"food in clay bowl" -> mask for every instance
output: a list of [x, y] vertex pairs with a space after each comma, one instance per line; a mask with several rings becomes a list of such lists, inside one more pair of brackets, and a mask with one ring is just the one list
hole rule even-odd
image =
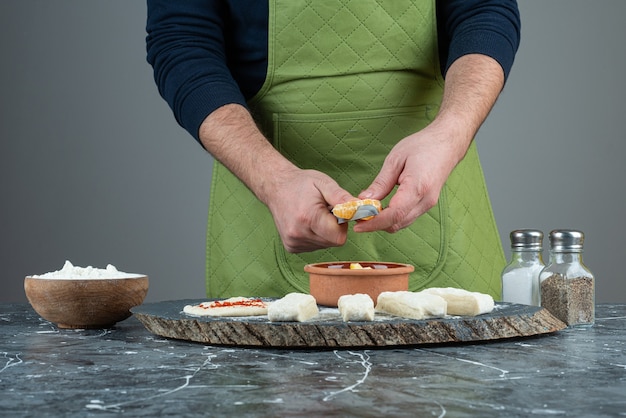
[[142, 304], [148, 291], [148, 276], [141, 274], [127, 273], [119, 271], [113, 266], [109, 265], [104, 269], [90, 267], [75, 267], [67, 260], [61, 270], [40, 275], [27, 276], [24, 283], [25, 293], [33, 309], [43, 318], [54, 323], [60, 328], [80, 329], [101, 328], [108, 328], [125, 319], [131, 315], [130, 308]]
[[337, 308], [338, 299], [343, 295], [356, 294], [360, 293], [369, 295], [375, 303], [381, 291], [408, 291], [409, 274], [414, 271], [414, 266], [407, 264], [388, 262], [362, 261], [340, 261], [336, 262], [326, 262], [306, 265], [303, 270], [309, 274], [310, 294], [314, 296], [318, 304]]

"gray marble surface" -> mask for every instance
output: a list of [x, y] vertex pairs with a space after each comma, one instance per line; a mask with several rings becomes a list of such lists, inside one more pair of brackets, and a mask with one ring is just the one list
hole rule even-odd
[[626, 416], [626, 305], [598, 305], [596, 326], [588, 328], [570, 328], [550, 335], [485, 343], [362, 350], [291, 350], [220, 347], [167, 339], [150, 334], [133, 316], [112, 328], [100, 330], [60, 330], [40, 317], [26, 304], [0, 304], [0, 415], [13, 417], [28, 416], [276, 416], [334, 416], [489, 417], [566, 416], [605, 417]]

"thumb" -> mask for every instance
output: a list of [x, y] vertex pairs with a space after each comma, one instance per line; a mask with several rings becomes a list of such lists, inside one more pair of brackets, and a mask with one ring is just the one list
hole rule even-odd
[[320, 192], [323, 198], [328, 205], [332, 206], [352, 200], [357, 199], [347, 191], [340, 187], [338, 183], [331, 179], [326, 179], [326, 181], [318, 182], [316, 186]]

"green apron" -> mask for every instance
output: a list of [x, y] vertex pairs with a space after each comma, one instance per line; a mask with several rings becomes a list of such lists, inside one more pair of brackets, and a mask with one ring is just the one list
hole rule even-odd
[[[401, 0], [383, 2], [374, 0], [269, 0], [269, 48], [267, 77], [261, 90], [249, 103], [253, 116], [276, 148], [299, 167], [324, 171], [354, 196], [367, 187], [379, 171], [386, 155], [400, 139], [425, 127], [436, 116], [444, 87], [437, 52], [435, 1]], [[269, 211], [245, 186], [222, 165], [215, 161], [212, 179], [207, 238], [207, 296], [212, 297], [249, 296], [281, 296], [291, 291], [308, 292], [308, 278], [302, 269], [306, 263], [342, 260], [373, 260], [408, 263], [416, 267], [410, 278], [410, 290], [418, 290], [427, 287], [459, 287], [500, 297], [500, 274], [505, 261], [475, 145], [472, 146], [446, 182], [437, 205], [407, 228], [393, 234], [382, 232], [356, 234], [350, 231], [345, 246], [292, 255], [285, 251]]]

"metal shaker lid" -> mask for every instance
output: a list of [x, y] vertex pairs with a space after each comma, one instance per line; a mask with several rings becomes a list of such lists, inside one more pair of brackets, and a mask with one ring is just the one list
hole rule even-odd
[[539, 230], [531, 229], [518, 229], [520, 230], [515, 230], [510, 233], [511, 247], [512, 250], [523, 251], [541, 251], [543, 242], [543, 232]]
[[584, 238], [584, 234], [582, 231], [574, 230], [551, 230], [549, 237], [551, 249], [557, 251], [570, 251], [579, 252], [583, 250]]

